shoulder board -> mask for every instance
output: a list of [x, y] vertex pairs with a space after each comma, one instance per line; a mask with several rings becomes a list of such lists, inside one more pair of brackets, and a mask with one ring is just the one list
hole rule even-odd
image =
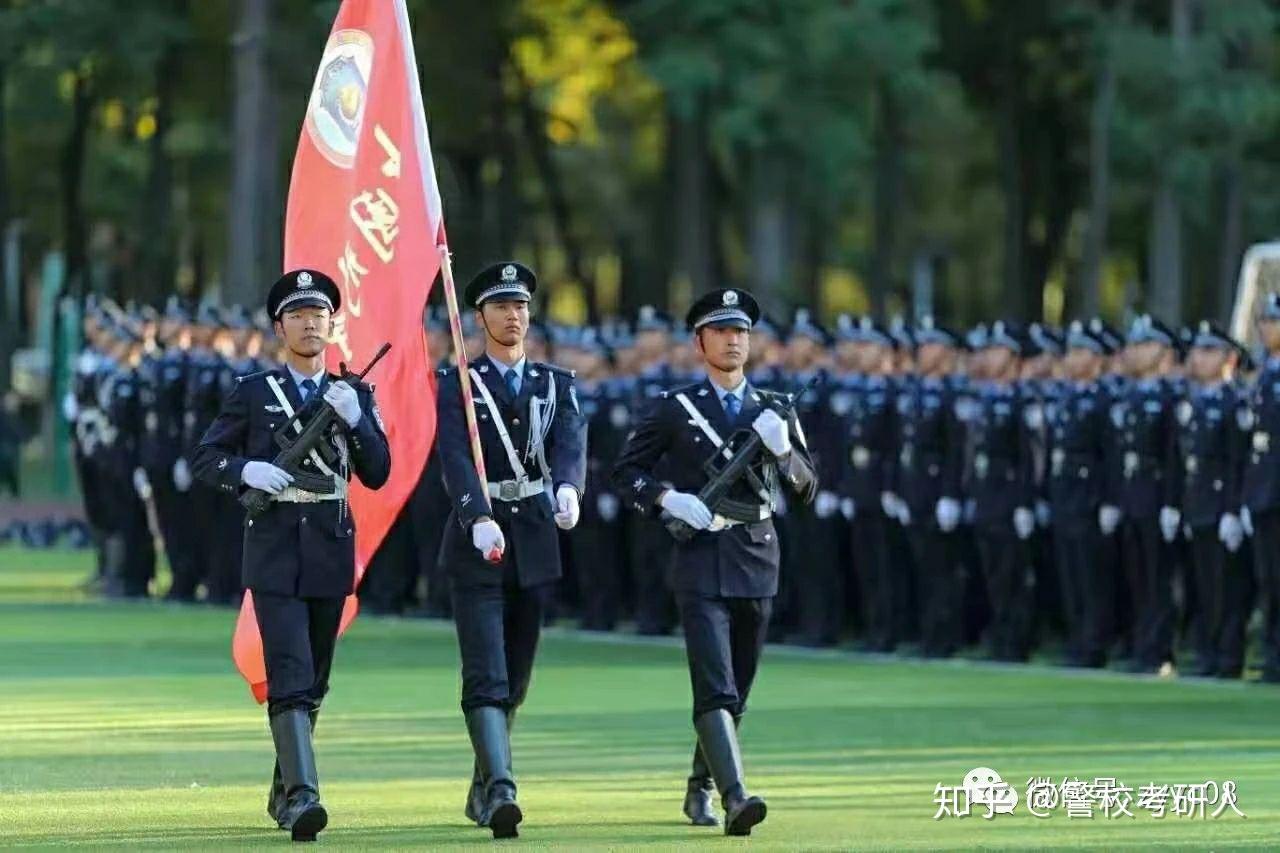
[[574, 370], [547, 363], [536, 362], [532, 364], [537, 368], [546, 370], [572, 379], [576, 377], [576, 370]]
[[241, 384], [262, 379], [274, 372], [270, 370], [266, 370], [239, 376], [236, 377], [236, 383]]

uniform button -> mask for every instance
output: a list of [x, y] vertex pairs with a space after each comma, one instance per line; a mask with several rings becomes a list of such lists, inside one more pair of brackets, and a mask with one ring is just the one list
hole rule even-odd
[[301, 523], [303, 524], [307, 524], [308, 520], [309, 519], [305, 516], [304, 515], [301, 519]]
[[521, 423], [520, 422], [519, 418], [513, 418], [512, 424], [517, 426]]
[[513, 506], [511, 510], [512, 514], [518, 514], [519, 510], [519, 506]]

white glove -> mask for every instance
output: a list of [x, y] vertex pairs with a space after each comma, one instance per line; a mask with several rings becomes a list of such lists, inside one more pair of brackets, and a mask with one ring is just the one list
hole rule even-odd
[[661, 498], [660, 505], [671, 515], [697, 530], [705, 530], [712, 524], [712, 513], [702, 501], [695, 495], [672, 490], [668, 490]]
[[578, 522], [580, 514], [579, 498], [576, 489], [568, 485], [561, 485], [556, 492], [557, 508], [555, 515], [555, 523], [562, 530], [572, 530]]
[[261, 490], [275, 496], [295, 480], [292, 475], [267, 461], [248, 461], [242, 470], [241, 478], [243, 483], [249, 487]]
[[349, 427], [354, 429], [361, 419], [362, 413], [357, 392], [345, 381], [340, 380], [334, 382], [327, 387], [323, 396], [324, 400], [331, 405], [340, 417], [346, 422]]
[[1117, 506], [1105, 504], [1099, 507], [1098, 520], [1100, 530], [1103, 535], [1110, 536], [1115, 532], [1119, 525], [1122, 518], [1121, 511]]
[[602, 519], [606, 521], [613, 521], [617, 516], [620, 504], [619, 500], [614, 494], [606, 492], [601, 494], [597, 497], [597, 509]]
[[905, 526], [909, 526], [912, 520], [912, 516], [909, 508], [905, 500], [897, 499], [898, 517], [901, 524]]
[[1234, 553], [1240, 549], [1244, 536], [1244, 530], [1240, 518], [1230, 513], [1225, 513], [1221, 516], [1218, 528], [1218, 536], [1229, 552]]
[[1172, 543], [1176, 539], [1181, 521], [1181, 515], [1179, 510], [1173, 507], [1165, 506], [1160, 511], [1159, 518], [1159, 522], [1164, 540], [1168, 543]]
[[139, 498], [145, 501], [150, 499], [151, 495], [151, 486], [145, 471], [142, 467], [138, 467], [133, 470], [132, 480], [135, 491]]
[[188, 492], [192, 484], [193, 480], [189, 464], [184, 457], [179, 457], [174, 463], [172, 475], [174, 485], [178, 491], [183, 493]]
[[1024, 507], [1019, 507], [1014, 510], [1013, 517], [1013, 524], [1016, 535], [1019, 539], [1024, 540], [1030, 538], [1035, 528], [1035, 516], [1032, 510]]
[[829, 491], [819, 491], [816, 497], [814, 505], [815, 513], [819, 519], [828, 519], [838, 511], [840, 507], [840, 501], [835, 494]]
[[488, 562], [497, 563], [501, 561], [505, 548], [505, 541], [502, 531], [496, 521], [489, 519], [474, 523], [472, 527], [472, 537], [473, 545]]
[[766, 409], [759, 414], [753, 422], [752, 426], [754, 430], [761, 438], [765, 445], [775, 457], [780, 458], [786, 456], [791, 450], [788, 424], [774, 411], [770, 409]]
[[840, 501], [840, 512], [847, 521], [852, 521], [856, 515], [856, 504], [852, 498], [845, 498]]
[[937, 503], [935, 510], [935, 515], [939, 528], [944, 532], [951, 532], [957, 527], [960, 520], [961, 508], [959, 503], [955, 498], [943, 497]]
[[1242, 507], [1239, 516], [1243, 531], [1246, 536], [1252, 537], [1254, 534], [1254, 530], [1251, 513], [1248, 507]]
[[882, 511], [888, 518], [899, 518], [899, 499], [893, 492], [885, 491], [880, 494]]
[[1035, 505], [1035, 514], [1037, 524], [1042, 528], [1048, 528], [1052, 520], [1052, 513], [1051, 508], [1048, 502], [1044, 500], [1038, 500]]

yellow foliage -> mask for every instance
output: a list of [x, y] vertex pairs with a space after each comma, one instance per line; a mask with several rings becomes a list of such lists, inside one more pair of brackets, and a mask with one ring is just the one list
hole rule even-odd
[[579, 143], [592, 144], [598, 141], [598, 132], [593, 115], [593, 106], [596, 100], [616, 87], [624, 65], [635, 59], [636, 45], [624, 23], [613, 15], [601, 0], [540, 0], [529, 4], [526, 13], [533, 22], [535, 33], [518, 38], [512, 45], [512, 56], [522, 75], [534, 88], [544, 92], [548, 137], [557, 144]]
[[102, 110], [101, 119], [103, 127], [109, 131], [118, 131], [123, 127], [125, 120], [125, 107], [121, 101], [113, 99], [105, 103]]
[[823, 316], [831, 317], [841, 313], [865, 314], [870, 312], [871, 303], [866, 285], [853, 271], [842, 268], [824, 270], [821, 274], [819, 290], [820, 298], [820, 308]]
[[135, 134], [137, 139], [141, 141], [147, 141], [154, 135], [157, 129], [157, 122], [155, 116], [149, 112], [140, 116], [135, 125]]

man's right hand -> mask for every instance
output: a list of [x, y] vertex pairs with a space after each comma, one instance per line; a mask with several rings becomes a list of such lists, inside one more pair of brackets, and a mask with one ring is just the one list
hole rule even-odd
[[505, 538], [497, 522], [486, 516], [479, 519], [472, 525], [472, 544], [488, 562], [497, 564], [501, 561], [505, 550]]
[[248, 486], [268, 493], [274, 496], [278, 494], [295, 480], [292, 475], [271, 463], [257, 460], [247, 462], [243, 467], [241, 477], [243, 483]]
[[695, 495], [668, 489], [662, 496], [660, 500], [661, 507], [673, 516], [696, 530], [707, 530], [711, 524], [713, 517], [708, 507]]

